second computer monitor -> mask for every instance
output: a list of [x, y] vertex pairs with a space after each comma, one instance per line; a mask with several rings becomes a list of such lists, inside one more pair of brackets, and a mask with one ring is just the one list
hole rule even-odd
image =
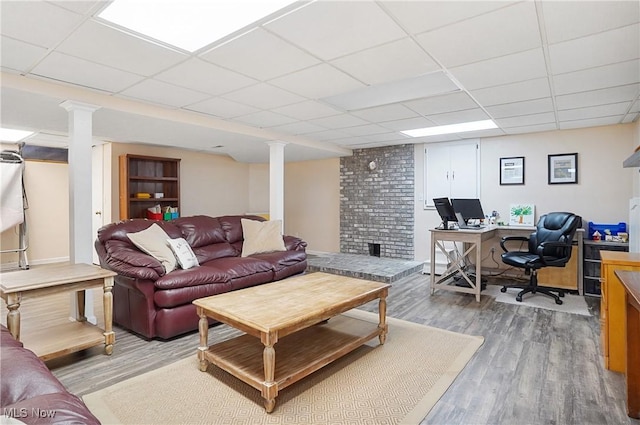
[[479, 199], [459, 199], [451, 199], [451, 203], [455, 212], [460, 213], [465, 221], [466, 222], [471, 219], [483, 219], [485, 218], [480, 201]]

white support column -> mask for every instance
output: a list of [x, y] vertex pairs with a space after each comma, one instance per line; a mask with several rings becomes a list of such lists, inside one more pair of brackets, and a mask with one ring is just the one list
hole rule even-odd
[[[270, 219], [275, 220], [283, 220], [284, 218], [284, 149], [287, 144], [286, 142], [276, 141], [267, 142], [270, 148], [270, 187]], [[284, 231], [284, 220], [283, 222], [283, 227], [282, 231]]]
[[[93, 263], [93, 241], [94, 237], [92, 229], [93, 216], [92, 211], [92, 115], [99, 108], [98, 106], [67, 100], [59, 105], [68, 112], [68, 133], [69, 137], [68, 154], [69, 186], [69, 224], [70, 238], [69, 243], [71, 263]], [[93, 310], [93, 298], [89, 290], [85, 296], [85, 317], [94, 324], [96, 320]], [[77, 306], [76, 297], [72, 295], [71, 317], [75, 319]]]

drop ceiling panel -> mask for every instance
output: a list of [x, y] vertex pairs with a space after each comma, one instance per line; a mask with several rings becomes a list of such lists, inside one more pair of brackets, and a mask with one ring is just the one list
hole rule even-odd
[[[625, 27], [549, 46], [549, 53], [551, 60], [551, 68], [554, 75], [635, 59], [640, 58], [640, 24], [636, 24]], [[588, 55], [582, 54], [588, 50]]]
[[145, 76], [150, 76], [157, 73], [186, 59], [186, 55], [146, 41], [91, 20], [86, 22], [58, 47], [58, 51], [116, 68]]
[[11, 128], [37, 131], [45, 129], [66, 134], [68, 127], [68, 113], [58, 105], [65, 99], [51, 97], [17, 90], [2, 86], [0, 93], [0, 109], [2, 112], [2, 124]]
[[501, 85], [534, 79], [543, 77], [547, 75], [544, 57], [542, 49], [535, 49], [524, 52], [522, 52], [458, 67], [451, 69], [451, 73], [458, 79], [467, 90], [471, 90]]
[[202, 58], [215, 64], [222, 64], [226, 67], [259, 80], [264, 81], [290, 73], [320, 63], [318, 59], [261, 28], [258, 28], [250, 32], [234, 39], [201, 55]]
[[306, 138], [313, 140], [321, 141], [325, 141], [339, 139], [349, 137], [349, 135], [343, 131], [337, 130], [323, 130], [325, 131], [316, 132], [305, 135]]
[[157, 75], [154, 78], [168, 83], [213, 95], [218, 95], [230, 92], [257, 83], [257, 81], [253, 79], [228, 70], [196, 58], [192, 58], [169, 69]]
[[504, 8], [419, 35], [417, 39], [420, 44], [446, 67], [453, 67], [532, 49], [541, 46], [541, 40], [538, 26], [535, 3], [531, 2], [523, 2], [512, 6]]
[[296, 135], [302, 135], [310, 133], [318, 132], [326, 130], [326, 128], [307, 122], [302, 121], [298, 121], [293, 123], [280, 126], [273, 127], [273, 130]]
[[624, 115], [628, 111], [631, 104], [630, 102], [624, 102], [607, 105], [604, 105], [582, 108], [559, 111], [558, 116], [560, 121], [568, 121], [603, 117]]
[[387, 133], [390, 131], [388, 129], [378, 125], [374, 124], [368, 124], [352, 127], [345, 128], [341, 130], [350, 135], [355, 136], [368, 136], [385, 133]]
[[627, 85], [578, 93], [559, 96], [556, 97], [556, 106], [558, 110], [573, 109], [604, 104], [609, 104], [626, 101], [630, 101], [634, 99], [640, 89], [640, 84]]
[[270, 83], [281, 88], [297, 93], [309, 98], [316, 99], [332, 96], [341, 93], [364, 87], [362, 83], [358, 81], [341, 71], [327, 64], [321, 64], [271, 80]]
[[440, 68], [411, 38], [405, 38], [400, 40], [369, 49], [337, 59], [331, 62], [335, 66], [367, 84], [371, 85], [404, 79], [434, 71]]
[[473, 90], [470, 93], [481, 105], [486, 106], [509, 103], [546, 97], [551, 95], [548, 78], [544, 77], [535, 79], [488, 88], [483, 89]]
[[425, 98], [404, 103], [406, 106], [416, 112], [423, 115], [429, 115], [475, 108], [479, 105], [465, 92], [458, 92], [455, 93]]
[[433, 122], [423, 117], [414, 118], [392, 121], [386, 122], [379, 124], [385, 127], [395, 131], [402, 131], [415, 129], [420, 128], [430, 127], [435, 125]]
[[[61, 8], [52, 4], [32, 1], [2, 1], [0, 17], [0, 34], [40, 46], [49, 48], [54, 46], [66, 37], [78, 25], [85, 19], [82, 15]], [[16, 19], [12, 16], [19, 16], [21, 19]]]
[[253, 107], [229, 100], [217, 97], [192, 104], [184, 108], [186, 109], [225, 118], [231, 118], [260, 111], [259, 109]]
[[12, 70], [24, 72], [31, 68], [47, 51], [47, 49], [29, 44], [3, 36], [1, 37], [0, 54], [0, 65], [4, 68]]
[[342, 2], [315, 2], [265, 25], [266, 28], [298, 46], [325, 60], [329, 60], [358, 51], [405, 37], [406, 33], [374, 2], [354, 1]]
[[283, 125], [291, 123], [295, 121], [294, 119], [286, 116], [269, 111], [261, 111], [255, 113], [235, 118], [234, 121], [237, 121], [249, 124], [258, 127], [265, 128]]
[[91, 11], [98, 10], [109, 3], [110, 3], [110, 0], [97, 1], [77, 0], [62, 0], [58, 1], [49, 1], [49, 2], [58, 6], [77, 13], [81, 14], [85, 14]]
[[542, 98], [544, 99], [539, 99], [492, 106], [486, 108], [487, 112], [496, 119], [509, 117], [534, 114], [553, 111], [553, 104], [551, 98]]
[[121, 92], [119, 96], [129, 97], [149, 102], [157, 103], [174, 107], [180, 107], [201, 101], [209, 97], [204, 94], [156, 80], [148, 79]]
[[621, 27], [631, 24], [637, 23], [640, 15], [640, 3], [636, 1], [545, 1], [541, 3], [544, 14], [545, 25], [548, 42], [551, 44]]
[[259, 83], [259, 84], [241, 89], [224, 95], [224, 98], [261, 109], [271, 109], [303, 101], [305, 98], [265, 83]]
[[144, 78], [141, 76], [77, 58], [63, 54], [54, 52], [49, 55], [34, 68], [32, 72], [34, 74], [61, 81], [82, 85], [87, 87], [106, 91], [119, 92], [130, 86], [139, 82]]
[[496, 122], [500, 127], [506, 130], [512, 127], [521, 127], [544, 124], [549, 124], [551, 123], [555, 125], [556, 120], [554, 112], [547, 112], [543, 113], [527, 115], [511, 117], [507, 118], [497, 119]]
[[418, 114], [405, 106], [401, 104], [393, 104], [389, 105], [381, 106], [351, 112], [351, 114], [357, 116], [370, 122], [384, 122], [402, 119], [417, 117]]
[[384, 1], [380, 3], [387, 10], [399, 21], [403, 28], [407, 29], [410, 33], [415, 34], [441, 27], [451, 24], [498, 9], [508, 6], [515, 2], [499, 1]]
[[438, 125], [445, 125], [454, 124], [477, 121], [486, 120], [490, 118], [482, 109], [478, 108], [439, 114], [429, 115], [426, 117]]
[[325, 117], [339, 114], [342, 112], [316, 101], [308, 100], [302, 102], [274, 109], [273, 111], [285, 115], [301, 120], [306, 120]]
[[625, 85], [634, 84], [640, 82], [640, 59], [631, 61], [594, 68], [565, 74], [553, 76], [553, 79], [556, 95], [561, 95]]
[[368, 124], [367, 122], [357, 117], [350, 114], [343, 113], [343, 114], [336, 115], [310, 120], [309, 122], [323, 127], [330, 128], [341, 129], [347, 127], [351, 127]]
[[371, 86], [323, 99], [328, 103], [349, 111], [362, 109], [421, 98], [450, 92], [454, 92], [459, 90], [458, 86], [443, 72], [435, 72], [429, 74], [418, 76], [414, 78], [407, 79], [374, 86]]
[[522, 134], [557, 130], [558, 128], [555, 123], [549, 123], [547, 124], [540, 124], [527, 126], [506, 128], [504, 130], [506, 134]]
[[613, 116], [611, 117], [607, 117], [588, 119], [585, 120], [569, 121], [560, 122], [559, 129], [566, 129], [581, 128], [611, 125], [620, 123], [623, 116]]

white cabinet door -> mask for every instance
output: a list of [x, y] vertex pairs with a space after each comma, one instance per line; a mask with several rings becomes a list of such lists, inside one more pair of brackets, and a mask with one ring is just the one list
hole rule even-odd
[[443, 197], [456, 198], [479, 198], [479, 169], [478, 165], [479, 155], [478, 141], [460, 143], [441, 143], [425, 146], [424, 203], [425, 207], [434, 207], [433, 198]]
[[471, 144], [469, 145], [455, 145], [450, 148], [451, 159], [450, 198], [478, 198], [478, 194], [477, 156], [477, 144]]

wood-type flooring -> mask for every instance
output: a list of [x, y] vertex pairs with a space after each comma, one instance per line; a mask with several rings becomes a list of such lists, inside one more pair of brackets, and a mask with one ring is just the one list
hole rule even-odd
[[[485, 336], [485, 343], [421, 424], [640, 424], [626, 415], [624, 375], [604, 369], [601, 355], [599, 324], [599, 298], [586, 298], [592, 313], [590, 317], [496, 302], [490, 296], [483, 296], [478, 304], [472, 295], [440, 291], [430, 296], [427, 275], [416, 273], [392, 283], [386, 312], [388, 316], [462, 333]], [[104, 356], [99, 346], [46, 363], [67, 388], [80, 396], [195, 354], [199, 338], [196, 332], [167, 341], [155, 340], [148, 341], [115, 326], [116, 340], [113, 356]], [[30, 307], [26, 300], [22, 307], [23, 332], [28, 332], [29, 326], [43, 326], [52, 311], [52, 301], [44, 305], [33, 300]], [[209, 331], [210, 342], [233, 335], [239, 332], [221, 324]], [[362, 306], [364, 310], [377, 312], [377, 302]], [[6, 309], [3, 304], [2, 320], [5, 324]], [[64, 305], [68, 297], [54, 302]], [[100, 304], [100, 295], [96, 294], [96, 304]]]

